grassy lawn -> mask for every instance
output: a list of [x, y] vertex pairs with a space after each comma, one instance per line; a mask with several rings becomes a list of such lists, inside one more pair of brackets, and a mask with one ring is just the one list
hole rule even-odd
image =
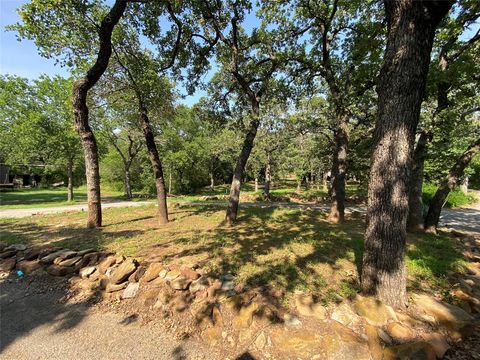
[[[0, 209], [30, 208], [43, 207], [51, 207], [62, 206], [85, 203], [87, 199], [86, 189], [84, 186], [74, 189], [74, 201], [70, 203], [66, 201], [67, 197], [67, 188], [47, 189], [38, 189], [20, 188], [13, 191], [0, 191]], [[102, 191], [102, 197], [120, 197], [122, 193], [109, 190]]]
[[[82, 212], [41, 216], [11, 220], [0, 220], [0, 238], [7, 242], [22, 242], [36, 244], [52, 244], [73, 249], [95, 248], [138, 257], [146, 260], [180, 264], [198, 263], [202, 268], [215, 275], [232, 272], [240, 284], [253, 286], [271, 284], [283, 289], [288, 294], [298, 289], [311, 291], [325, 303], [335, 300], [337, 294], [346, 297], [354, 295], [359, 289], [358, 275], [362, 257], [364, 223], [359, 220], [349, 220], [341, 225], [332, 225], [325, 221], [322, 213], [311, 210], [268, 208], [241, 208], [238, 225], [230, 228], [223, 223], [224, 209], [216, 207], [172, 207], [170, 211], [172, 222], [160, 227], [155, 220], [155, 206], [143, 206], [129, 209], [115, 208], [104, 210], [104, 227], [100, 229], [85, 229], [86, 214]], [[407, 262], [410, 288], [429, 288], [442, 292], [448, 291], [447, 272], [454, 270], [463, 262], [461, 254], [455, 248], [455, 240], [445, 236], [416, 235], [409, 238]]]

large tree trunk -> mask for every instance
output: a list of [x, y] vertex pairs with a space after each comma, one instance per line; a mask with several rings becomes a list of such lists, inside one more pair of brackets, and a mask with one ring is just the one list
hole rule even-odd
[[380, 300], [394, 307], [404, 307], [406, 303], [406, 272], [404, 260], [408, 209], [408, 191], [415, 133], [419, 118], [421, 104], [424, 93], [435, 29], [452, 5], [451, 1], [440, 2], [407, 0], [400, 1], [384, 0], [388, 28], [388, 37], [384, 60], [378, 83], [378, 112], [374, 135], [374, 147], [370, 174], [368, 194], [367, 227], [365, 234], [365, 246], [362, 273], [362, 287], [364, 294], [374, 295]]
[[87, 227], [92, 228], [102, 226], [102, 219], [100, 189], [100, 182], [98, 152], [96, 140], [89, 124], [89, 113], [87, 105], [87, 99], [88, 91], [96, 84], [107, 68], [112, 51], [111, 36], [114, 28], [125, 11], [127, 0], [117, 0], [109, 12], [103, 19], [98, 32], [100, 43], [100, 47], [98, 52], [96, 61], [84, 77], [78, 80], [73, 83], [73, 105], [76, 129], [80, 136], [84, 152], [86, 173], [88, 212]]
[[409, 192], [409, 212], [407, 222], [407, 226], [410, 231], [422, 231], [424, 226], [422, 193], [424, 164], [426, 153], [429, 134], [425, 131], [421, 132], [414, 151]]
[[465, 169], [473, 158], [480, 152], [480, 139], [477, 139], [457, 160], [454, 166], [452, 167], [447, 176], [441, 183], [434, 196], [430, 204], [425, 221], [425, 231], [427, 232], [436, 233], [437, 228], [442, 208], [450, 191], [454, 188], [463, 175]]
[[328, 217], [329, 221], [336, 223], [340, 223], [344, 221], [345, 205], [345, 182], [347, 163], [348, 131], [348, 127], [346, 115], [343, 112], [339, 111], [337, 118], [337, 127], [335, 131], [335, 147], [333, 156], [332, 171], [331, 169], [332, 183], [331, 196], [332, 200], [330, 212]]
[[157, 195], [159, 222], [160, 224], [164, 224], [168, 223], [167, 194], [164, 179], [163, 171], [161, 162], [157, 147], [155, 143], [154, 135], [150, 123], [146, 107], [140, 102], [140, 113], [142, 128], [144, 135], [155, 180]]
[[72, 202], [74, 200], [73, 185], [73, 161], [71, 160], [68, 161], [67, 170], [68, 183], [67, 186], [67, 200], [68, 202]]
[[230, 192], [229, 203], [226, 214], [226, 220], [228, 224], [233, 224], [237, 218], [239, 201], [241, 184], [241, 181], [244, 169], [253, 147], [254, 141], [260, 121], [259, 116], [259, 102], [252, 104], [251, 120], [249, 125], [249, 129], [246, 135], [241, 152], [237, 160], [232, 180]]
[[269, 151], [267, 154], [267, 158], [265, 166], [265, 173], [264, 192], [264, 199], [266, 200], [270, 200], [270, 195], [271, 175], [271, 156]]

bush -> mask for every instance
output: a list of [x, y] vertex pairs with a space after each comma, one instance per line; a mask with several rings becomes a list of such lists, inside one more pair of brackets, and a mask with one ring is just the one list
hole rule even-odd
[[[473, 194], [465, 194], [458, 189], [455, 189], [449, 193], [445, 206], [453, 208], [473, 203], [477, 200]], [[429, 206], [432, 199], [438, 187], [438, 186], [428, 183], [423, 185], [423, 201], [424, 205]]]

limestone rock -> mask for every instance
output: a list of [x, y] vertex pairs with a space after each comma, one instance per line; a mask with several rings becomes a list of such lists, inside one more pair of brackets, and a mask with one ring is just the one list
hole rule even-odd
[[160, 278], [164, 279], [169, 271], [170, 270], [165, 268], [161, 270], [158, 275]]
[[425, 342], [415, 342], [389, 347], [384, 349], [384, 360], [410, 359], [416, 359], [435, 360], [436, 356], [435, 352], [432, 346]]
[[442, 358], [450, 347], [446, 340], [444, 336], [438, 333], [430, 333], [422, 335], [423, 340], [431, 345], [436, 354], [438, 358]]
[[128, 283], [128, 285], [124, 291], [122, 295], [123, 300], [124, 299], [128, 299], [136, 297], [138, 293], [140, 284], [138, 282], [136, 283]]
[[[52, 264], [54, 260], [64, 252], [64, 250], [58, 250], [60, 251], [56, 251], [40, 258], [40, 263], [43, 265], [45, 265]], [[40, 257], [40, 255], [38, 256]]]
[[358, 321], [358, 317], [356, 313], [352, 310], [348, 303], [344, 302], [337, 307], [335, 309], [332, 313], [331, 318], [341, 324], [348, 326], [352, 324], [357, 321]]
[[207, 294], [210, 299], [213, 299], [218, 291], [220, 290], [222, 286], [222, 282], [219, 280], [217, 278], [207, 290]]
[[221, 290], [224, 291], [230, 291], [234, 290], [235, 286], [235, 285], [233, 281], [223, 281], [222, 283]]
[[93, 252], [94, 253], [89, 253], [83, 256], [83, 257], [75, 266], [78, 270], [85, 267], [92, 266], [96, 266], [99, 259], [100, 255], [99, 253]]
[[177, 278], [171, 281], [170, 280], [170, 285], [173, 289], [178, 290], [186, 290], [189, 286], [192, 281], [192, 280], [184, 278], [185, 277], [177, 277]]
[[390, 321], [398, 321], [397, 317], [394, 311], [391, 307], [384, 304], [378, 300], [372, 297], [365, 297], [358, 295], [354, 303], [354, 307], [358, 315], [363, 317], [371, 324], [375, 326], [382, 326], [386, 325]]
[[64, 266], [68, 266], [66, 267], [73, 266], [81, 260], [83, 258], [80, 256], [76, 256], [62, 261], [57, 265]]
[[208, 279], [204, 276], [203, 276], [192, 282], [189, 289], [192, 294], [197, 293], [197, 292], [207, 290], [209, 284]]
[[11, 257], [15, 256], [17, 252], [14, 250], [6, 250], [8, 251], [3, 251], [0, 255], [0, 259], [10, 258]]
[[320, 304], [316, 303], [315, 304], [312, 295], [297, 294], [295, 296], [295, 303], [297, 311], [300, 315], [310, 317], [314, 317], [320, 320], [325, 319], [326, 315], [326, 309]]
[[164, 267], [161, 263], [150, 263], [144, 275], [141, 278], [141, 282], [149, 282], [155, 279], [159, 276], [160, 271], [162, 271]]
[[113, 256], [108, 256], [108, 257], [101, 261], [98, 266], [98, 270], [100, 274], [105, 274], [108, 268], [115, 264], [116, 260], [117, 259]]
[[16, 264], [16, 268], [22, 271], [26, 274], [30, 274], [42, 267], [41, 266], [38, 261], [39, 260], [33, 260], [27, 261], [29, 260], [25, 260], [21, 261]]
[[87, 278], [91, 275], [96, 271], [96, 267], [94, 266], [88, 266], [81, 269], [80, 268], [79, 274], [81, 278]]
[[253, 322], [253, 318], [255, 314], [258, 310], [259, 306], [256, 302], [254, 302], [250, 304], [241, 308], [236, 316], [233, 321], [233, 324], [236, 329], [248, 328], [252, 323]]
[[83, 250], [77, 252], [77, 255], [82, 257], [87, 254], [95, 252], [95, 250], [91, 248]]
[[346, 359], [364, 360], [371, 359], [368, 344], [360, 338], [351, 330], [337, 322], [327, 323], [321, 322], [314, 325], [306, 325], [296, 328], [276, 327], [271, 329], [270, 336], [273, 345], [270, 349], [275, 353], [273, 358], [287, 359], [291, 359], [293, 353], [295, 359], [325, 359], [329, 360]]
[[125, 283], [117, 284], [107, 283], [105, 287], [105, 291], [108, 293], [114, 292], [122, 290], [126, 288], [128, 284], [127, 282], [123, 282]]
[[51, 265], [46, 268], [47, 273], [54, 276], [65, 276], [74, 272], [74, 269], [71, 267], [63, 267], [58, 265], [52, 264], [54, 265]]
[[23, 254], [24, 259], [29, 261], [32, 260], [37, 259], [40, 254], [44, 249], [43, 249], [40, 247], [31, 247], [25, 251], [24, 256]]
[[128, 259], [123, 262], [116, 268], [112, 271], [110, 278], [110, 281], [115, 284], [121, 283], [125, 280], [136, 270], [137, 266], [136, 262], [132, 259]]
[[183, 268], [182, 266], [181, 272], [182, 276], [183, 276], [188, 279], [193, 280], [194, 280], [198, 279], [201, 275], [197, 272], [188, 267], [184, 266]]
[[8, 259], [1, 260], [0, 263], [0, 271], [3, 272], [8, 272], [12, 270], [15, 266], [16, 262], [16, 259], [14, 258], [6, 258]]
[[284, 316], [284, 324], [289, 327], [298, 326], [302, 325], [302, 323], [296, 316], [292, 314], [286, 313]]
[[171, 281], [177, 278], [181, 275], [181, 273], [178, 269], [174, 269], [169, 271], [165, 274], [164, 279], [168, 281]]
[[139, 265], [135, 271], [129, 276], [128, 281], [131, 282], [139, 282], [144, 275], [147, 269], [147, 267], [143, 265]]
[[449, 329], [458, 330], [472, 323], [473, 317], [460, 308], [456, 306], [442, 302], [434, 298], [434, 297], [423, 294], [414, 294], [412, 297], [417, 309], [434, 318], [436, 322], [447, 327]]
[[74, 251], [69, 250], [65, 250], [62, 252], [54, 259], [53, 264], [58, 265], [63, 261], [67, 259], [69, 259], [75, 257], [77, 253]]
[[5, 249], [5, 251], [13, 250], [17, 252], [20, 251], [25, 251], [27, 248], [28, 247], [24, 244], [14, 244], [7, 246]]
[[409, 328], [397, 322], [396, 322], [388, 324], [386, 329], [388, 334], [394, 339], [398, 342], [402, 343], [412, 341], [415, 337], [415, 333]]

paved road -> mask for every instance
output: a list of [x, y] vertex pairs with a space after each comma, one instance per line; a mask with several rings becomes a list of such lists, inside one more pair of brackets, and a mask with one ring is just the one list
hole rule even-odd
[[65, 292], [57, 280], [49, 278], [41, 279], [28, 277], [20, 280], [0, 280], [0, 358], [5, 360], [58, 359], [95, 360], [102, 359], [214, 359], [214, 357], [192, 340], [175, 340], [158, 325], [150, 323], [144, 326], [138, 324], [134, 317], [125, 317], [117, 314], [95, 310], [84, 304], [66, 304], [59, 301]]
[[[34, 215], [46, 214], [59, 213], [73, 211], [87, 211], [87, 204], [77, 204], [75, 205], [71, 205], [54, 207], [36, 208], [28, 208], [20, 209], [22, 208], [10, 209], [0, 209], [0, 218], [17, 218], [28, 217]], [[140, 201], [136, 202], [132, 201], [111, 201], [102, 203], [102, 208], [130, 207], [134, 207], [152, 204], [152, 202], [146, 201]]]

